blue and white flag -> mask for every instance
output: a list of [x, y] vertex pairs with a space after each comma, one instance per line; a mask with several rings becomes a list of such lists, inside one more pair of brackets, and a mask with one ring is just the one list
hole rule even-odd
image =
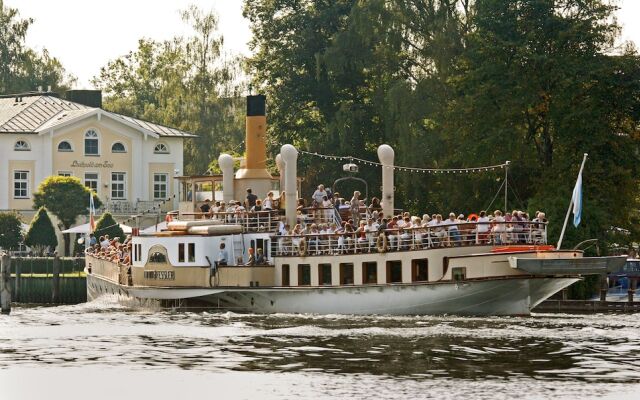
[[574, 219], [573, 220], [574, 227], [576, 227], [580, 224], [581, 220], [582, 204], [582, 171], [580, 171], [573, 192], [572, 198]]

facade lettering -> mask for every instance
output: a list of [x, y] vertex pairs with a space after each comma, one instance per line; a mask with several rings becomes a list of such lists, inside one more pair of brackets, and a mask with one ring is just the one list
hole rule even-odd
[[98, 162], [91, 161], [89, 162], [74, 160], [70, 166], [70, 167], [91, 168], [113, 168], [114, 164], [108, 161]]

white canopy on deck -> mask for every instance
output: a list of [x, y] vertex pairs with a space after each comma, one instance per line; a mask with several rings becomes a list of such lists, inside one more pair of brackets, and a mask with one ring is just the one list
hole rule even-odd
[[[88, 223], [81, 225], [70, 228], [61, 232], [62, 233], [69, 233], [86, 234], [90, 233], [90, 230], [89, 223]], [[129, 234], [132, 232], [132, 228], [128, 226], [123, 224], [119, 224], [120, 227], [125, 234]]]

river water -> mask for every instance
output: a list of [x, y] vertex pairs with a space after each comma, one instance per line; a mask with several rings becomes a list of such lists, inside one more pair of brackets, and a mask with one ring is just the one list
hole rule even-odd
[[10, 316], [0, 316], [0, 399], [183, 399], [191, 398], [252, 399], [307, 398], [394, 399], [435, 398], [439, 399], [564, 398], [640, 399], [640, 315], [562, 315], [540, 314], [529, 317], [492, 317], [488, 318], [351, 316], [269, 315], [130, 309], [104, 298], [87, 304], [52, 307], [14, 307]]

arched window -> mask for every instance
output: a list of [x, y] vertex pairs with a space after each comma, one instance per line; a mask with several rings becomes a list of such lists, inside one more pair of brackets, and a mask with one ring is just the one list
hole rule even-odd
[[58, 145], [58, 147], [57, 148], [59, 152], [69, 152], [73, 151], [70, 142], [66, 141], [61, 141]]
[[154, 153], [157, 154], [169, 154], [169, 149], [167, 145], [163, 143], [157, 143], [154, 149]]
[[115, 142], [112, 146], [111, 150], [112, 150], [113, 153], [126, 153], [126, 149], [123, 143], [119, 142]]
[[17, 140], [14, 146], [14, 150], [17, 151], [31, 151], [29, 143], [24, 140]]
[[91, 129], [85, 133], [85, 155], [99, 155], [99, 139], [98, 134], [95, 130]]
[[166, 258], [165, 254], [164, 254], [160, 252], [154, 252], [150, 255], [149, 259], [149, 263], [164, 263], [167, 261]]

